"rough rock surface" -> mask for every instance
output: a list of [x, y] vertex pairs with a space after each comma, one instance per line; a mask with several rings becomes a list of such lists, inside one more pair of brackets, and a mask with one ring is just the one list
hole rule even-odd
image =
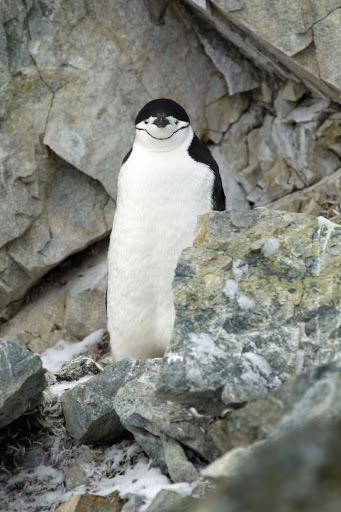
[[58, 381], [73, 381], [78, 380], [83, 377], [89, 375], [96, 375], [104, 370], [101, 366], [91, 359], [83, 356], [80, 356], [75, 359], [71, 361], [67, 361], [58, 372], [54, 373]]
[[119, 388], [130, 378], [135, 374], [142, 371], [144, 361], [141, 362], [142, 368], [131, 359], [126, 359], [114, 365], [108, 367], [102, 372], [85, 383], [79, 384], [72, 389], [63, 393], [62, 397], [63, 409], [67, 429], [76, 441], [82, 443], [105, 442], [113, 441], [120, 438], [125, 431], [113, 406], [113, 400]]
[[50, 276], [51, 281], [42, 286], [29, 303], [23, 306], [18, 314], [0, 327], [0, 336], [6, 339], [11, 339], [21, 346], [40, 353], [52, 346], [61, 339], [82, 339], [96, 330], [106, 327], [106, 320], [105, 299], [107, 280], [107, 244], [103, 241], [96, 249], [95, 254], [87, 253], [80, 263], [76, 263], [63, 273], [63, 269], [55, 271], [55, 276]]
[[[208, 105], [228, 102], [226, 84], [221, 74], [202, 51], [194, 31], [183, 20], [177, 7], [168, 9], [162, 26], [155, 25], [149, 20], [147, 8], [142, 0], [135, 2], [133, 6], [122, 1], [110, 6], [96, 0], [90, 3], [83, 0], [51, 3], [45, 0], [28, 4], [22, 0], [4, 4], [0, 12], [0, 78], [1, 118], [0, 157], [2, 173], [0, 210], [3, 221], [0, 228], [0, 307], [21, 297], [40, 277], [67, 257], [108, 234], [111, 227], [115, 203], [117, 174], [123, 157], [130, 148], [133, 135], [133, 119], [143, 103], [157, 96], [171, 96], [186, 105], [197, 125], [205, 127]], [[246, 105], [242, 98], [236, 107], [232, 123]], [[174, 60], [174, 47], [182, 58]], [[222, 119], [222, 124], [225, 128], [229, 124]]]
[[303, 215], [280, 212], [263, 211], [259, 212], [231, 213], [224, 212], [206, 214], [200, 218], [193, 248], [184, 251], [178, 263], [174, 283], [176, 318], [172, 341], [161, 366], [157, 389], [159, 396], [205, 410], [219, 411], [226, 404], [245, 402], [265, 395], [302, 369], [330, 362], [338, 358], [340, 354], [341, 285], [340, 276], [341, 254], [340, 249], [341, 227], [325, 220]]
[[242, 49], [245, 54], [258, 65], [296, 74], [312, 88], [336, 100], [340, 99], [341, 82], [340, 77], [340, 62], [338, 50], [340, 46], [340, 40], [339, 31], [341, 4], [339, 0], [331, 0], [323, 3], [316, 0], [308, 2], [302, 0], [290, 5], [284, 0], [272, 4], [259, 0], [207, 0], [200, 2], [193, 0], [185, 0], [189, 5], [200, 9], [206, 19], [212, 20], [217, 28], [229, 39]]
[[[173, 463], [184, 459], [183, 454], [179, 454], [179, 450], [174, 450], [173, 458], [170, 453], [171, 448], [167, 443], [167, 439], [171, 438], [184, 446], [193, 450], [206, 460], [210, 461], [215, 459], [221, 452], [214, 445], [207, 435], [208, 427], [211, 422], [211, 416], [199, 415], [195, 409], [188, 409], [176, 402], [160, 400], [155, 394], [155, 384], [160, 370], [161, 360], [145, 360], [144, 372], [132, 379], [119, 389], [114, 399], [113, 404], [123, 426], [134, 435], [135, 439], [149, 456], [159, 462], [161, 467], [166, 463], [167, 468], [167, 454], [165, 454], [165, 446], [169, 451], [169, 455]], [[183, 471], [191, 478], [194, 472], [189, 465], [182, 464]], [[173, 469], [168, 469], [170, 474]]]
[[0, 340], [0, 428], [4, 427], [32, 408], [37, 402], [40, 393], [46, 386], [45, 373], [39, 356], [24, 350], [13, 342]]
[[115, 492], [105, 496], [98, 496], [89, 494], [83, 495], [76, 495], [72, 497], [65, 503], [59, 506], [56, 510], [56, 512], [121, 512], [126, 500], [121, 500], [117, 492]]
[[338, 476], [341, 470], [341, 464], [340, 421], [335, 425], [321, 419], [304, 425], [286, 432], [278, 438], [265, 443], [260, 443], [242, 459], [239, 468], [233, 475], [221, 480], [221, 486], [209, 501], [204, 500], [197, 506], [191, 509], [191, 512], [204, 512], [211, 510], [217, 512], [241, 512], [247, 510], [251, 512], [281, 512], [288, 510], [294, 512], [327, 510], [331, 512], [337, 512], [340, 507], [341, 495]]
[[312, 369], [300, 374], [269, 394], [266, 398], [260, 399], [248, 404], [242, 409], [228, 412], [225, 418], [217, 421], [210, 430], [210, 434], [219, 448], [224, 452], [228, 452], [234, 448], [243, 447], [266, 438], [275, 438], [287, 431], [322, 417], [334, 422], [341, 421], [341, 368], [340, 359], [338, 362]]

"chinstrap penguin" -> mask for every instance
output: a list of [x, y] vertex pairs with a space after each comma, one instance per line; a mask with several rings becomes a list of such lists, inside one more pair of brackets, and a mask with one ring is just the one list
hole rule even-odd
[[118, 179], [117, 205], [108, 253], [108, 279], [107, 302], [108, 328], [113, 356], [116, 361], [127, 357], [138, 358], [151, 358], [163, 356], [171, 337], [175, 316], [173, 300], [172, 283], [176, 266], [183, 249], [192, 245], [198, 215], [214, 210], [225, 210], [225, 198], [218, 166], [207, 147], [195, 135], [186, 111], [172, 99], [157, 99], [146, 104], [137, 115], [135, 122], [135, 140], [132, 148], [124, 158]]

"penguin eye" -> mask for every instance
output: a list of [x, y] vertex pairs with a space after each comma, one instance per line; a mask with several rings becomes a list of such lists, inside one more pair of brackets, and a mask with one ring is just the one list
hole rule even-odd
[[148, 121], [146, 120], [143, 122], [146, 124], [148, 124]]
[[175, 125], [178, 125], [178, 122], [180, 121], [176, 120], [175, 123]]

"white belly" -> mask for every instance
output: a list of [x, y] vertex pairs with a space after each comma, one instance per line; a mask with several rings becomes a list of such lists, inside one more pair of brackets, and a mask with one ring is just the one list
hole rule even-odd
[[213, 173], [204, 165], [193, 161], [185, 150], [177, 150], [165, 153], [142, 153], [142, 149], [134, 150], [126, 164], [122, 166], [119, 178], [117, 207], [110, 241], [108, 259], [108, 327], [113, 355], [116, 360], [128, 357], [162, 357], [170, 340], [174, 322], [174, 312], [172, 282], [178, 259], [183, 249], [192, 243], [198, 215], [206, 212], [212, 209]]

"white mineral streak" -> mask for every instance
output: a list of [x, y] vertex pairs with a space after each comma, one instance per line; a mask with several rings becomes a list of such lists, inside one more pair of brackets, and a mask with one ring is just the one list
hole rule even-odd
[[298, 349], [300, 350], [297, 350], [295, 362], [295, 373], [298, 374], [302, 371], [304, 363], [305, 351], [302, 349]]

